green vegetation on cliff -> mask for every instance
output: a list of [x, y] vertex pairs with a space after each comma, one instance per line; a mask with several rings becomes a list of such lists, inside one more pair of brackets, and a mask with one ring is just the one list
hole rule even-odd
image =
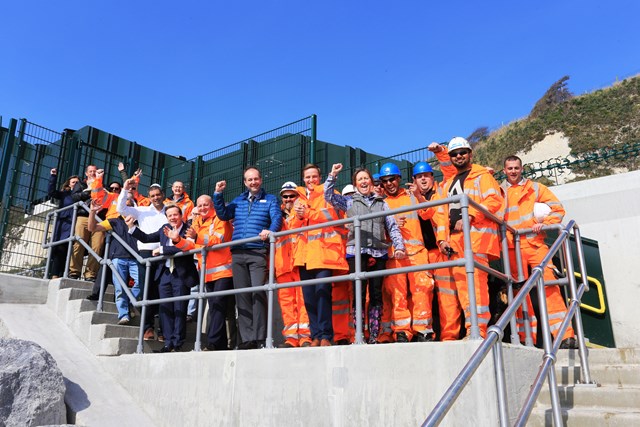
[[[502, 159], [508, 155], [523, 151], [529, 151], [534, 144], [544, 139], [545, 136], [557, 132], [562, 132], [569, 140], [572, 156], [579, 156], [585, 153], [597, 153], [589, 156], [598, 157], [599, 150], [610, 151], [640, 142], [640, 77], [636, 76], [616, 83], [611, 87], [575, 97], [567, 90], [566, 83], [569, 77], [565, 76], [553, 85], [536, 104], [528, 118], [516, 121], [489, 134], [482, 132], [480, 138], [474, 138], [477, 142], [474, 159], [478, 163], [491, 166], [498, 170], [502, 169]], [[616, 155], [610, 157], [604, 162], [595, 161], [593, 166], [579, 171], [582, 179], [614, 173], [614, 168], [638, 169], [640, 165], [637, 156]]]

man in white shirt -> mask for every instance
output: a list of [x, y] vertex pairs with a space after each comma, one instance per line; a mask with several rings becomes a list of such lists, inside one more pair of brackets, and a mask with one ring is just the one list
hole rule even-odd
[[[134, 179], [130, 179], [124, 182], [124, 191], [120, 193], [117, 204], [117, 210], [123, 217], [132, 216], [137, 220], [139, 228], [146, 233], [152, 233], [160, 229], [167, 221], [164, 204], [165, 196], [161, 186], [158, 184], [152, 184], [149, 188], [148, 193], [148, 197], [151, 202], [151, 206], [132, 207], [127, 205], [126, 201], [129, 196], [129, 192], [137, 185]], [[158, 313], [158, 305], [149, 305], [148, 308], [144, 327], [145, 331], [144, 336], [145, 340], [154, 340], [154, 330], [153, 328], [154, 318]], [[146, 243], [138, 242], [138, 248], [140, 255], [144, 258], [149, 258], [153, 256], [153, 250], [161, 246], [159, 243]], [[158, 298], [158, 284], [153, 281], [153, 266], [152, 268], [147, 297], [150, 300]], [[140, 283], [145, 284], [146, 268], [140, 268]], [[158, 340], [163, 341], [162, 333], [158, 333]]]

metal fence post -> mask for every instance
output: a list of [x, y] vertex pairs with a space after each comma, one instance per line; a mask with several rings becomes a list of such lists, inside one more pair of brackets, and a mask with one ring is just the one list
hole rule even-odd
[[269, 261], [268, 284], [268, 288], [267, 295], [268, 299], [267, 322], [267, 333], [265, 345], [269, 349], [273, 348], [273, 323], [274, 295], [275, 273], [275, 261], [276, 239], [273, 233], [269, 233]]
[[317, 129], [317, 115], [313, 114], [311, 117], [311, 134], [309, 148], [309, 163], [316, 164], [316, 151]]
[[363, 324], [362, 317], [363, 310], [362, 291], [362, 280], [360, 276], [362, 269], [361, 244], [361, 222], [359, 217], [355, 217], [353, 222], [354, 234], [354, 262], [356, 278], [355, 281], [355, 317], [356, 331], [355, 344], [364, 344]]
[[208, 252], [204, 246], [200, 253], [201, 258], [200, 263], [199, 285], [198, 306], [196, 320], [196, 340], [194, 344], [194, 351], [201, 351], [201, 334], [203, 321], [204, 307], [204, 301], [202, 297], [203, 292], [204, 292], [206, 276], [206, 260]]
[[477, 302], [475, 289], [477, 285], [475, 282], [474, 271], [475, 273], [474, 255], [472, 247], [470, 232], [470, 223], [468, 214], [469, 208], [469, 199], [468, 195], [464, 194], [461, 200], [461, 211], [463, 226], [465, 270], [467, 279], [467, 290], [469, 303], [470, 321], [470, 339], [481, 339], [478, 318]]
[[[504, 273], [509, 279], [507, 289], [508, 304], [512, 303], [514, 295], [513, 290], [513, 280], [510, 265], [507, 231], [506, 224], [502, 223], [500, 226], [500, 234]], [[510, 320], [510, 339], [512, 344], [519, 344], [519, 339], [517, 331], [517, 325], [515, 315]]]

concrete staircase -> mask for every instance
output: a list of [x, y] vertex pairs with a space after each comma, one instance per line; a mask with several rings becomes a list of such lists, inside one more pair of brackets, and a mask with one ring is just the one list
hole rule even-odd
[[[589, 349], [590, 374], [598, 386], [575, 384], [581, 380], [580, 360], [577, 351], [561, 351], [556, 366], [563, 422], [567, 426], [640, 426], [640, 349]], [[552, 425], [552, 417], [549, 390], [545, 385], [540, 395], [527, 425], [536, 426]]]
[[[140, 320], [139, 316], [134, 317], [128, 325], [118, 325], [118, 318], [116, 306], [113, 302], [113, 289], [111, 285], [105, 293], [102, 312], [96, 311], [98, 301], [91, 301], [84, 299], [91, 294], [92, 283], [80, 280], [66, 279], [56, 279], [50, 281], [48, 287], [47, 305], [70, 329], [88, 348], [94, 354], [100, 356], [112, 356], [135, 353], [137, 348]], [[185, 350], [191, 350], [195, 341], [195, 323], [190, 323], [187, 328], [187, 340], [185, 344]], [[144, 352], [148, 353], [161, 348], [164, 344], [155, 341], [144, 341]]]

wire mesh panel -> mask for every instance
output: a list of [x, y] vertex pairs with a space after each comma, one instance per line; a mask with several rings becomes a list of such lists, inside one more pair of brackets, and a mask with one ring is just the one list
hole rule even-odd
[[6, 154], [12, 156], [12, 160], [8, 163], [8, 171], [0, 217], [2, 218], [0, 240], [2, 238], [0, 262], [0, 272], [24, 274], [39, 277], [43, 274], [46, 257], [46, 251], [41, 248], [46, 213], [53, 209], [54, 205], [47, 201], [47, 189], [51, 168], [64, 169], [66, 166], [61, 154], [64, 150], [63, 134], [38, 125], [21, 120], [19, 134], [10, 136], [16, 138]]

